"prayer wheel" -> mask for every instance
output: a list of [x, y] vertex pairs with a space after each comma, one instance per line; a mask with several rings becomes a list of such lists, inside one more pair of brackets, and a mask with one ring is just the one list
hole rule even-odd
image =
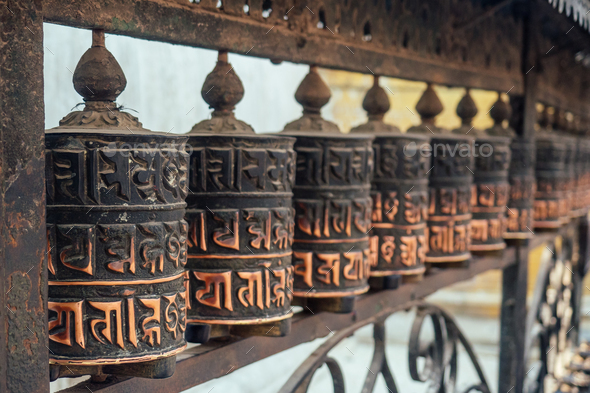
[[472, 211], [471, 206], [471, 195], [473, 180], [474, 158], [470, 153], [473, 143], [473, 138], [468, 135], [451, 134], [447, 131], [435, 126], [435, 117], [442, 112], [443, 107], [431, 84], [429, 84], [415, 107], [421, 117], [422, 125], [411, 127], [408, 132], [425, 134], [430, 136], [430, 153], [432, 157], [431, 166], [427, 173], [429, 177], [429, 194], [427, 228], [427, 248], [425, 261], [432, 266], [446, 267], [468, 262], [471, 258], [470, 247], [470, 238]]
[[[510, 144], [511, 156], [508, 180], [510, 186], [506, 212], [507, 221], [504, 234], [504, 239], [525, 239], [533, 237], [533, 206], [536, 183], [535, 182], [535, 140], [526, 139], [516, 135], [514, 129], [503, 125], [506, 120], [511, 117], [511, 110], [507, 103], [502, 100], [500, 93], [498, 93], [498, 98], [490, 110], [490, 115], [494, 121], [494, 125], [486, 131], [490, 135], [505, 136], [513, 139]], [[519, 116], [521, 111], [519, 110], [515, 116]], [[513, 102], [516, 106], [518, 101]]]
[[200, 93], [213, 110], [211, 119], [196, 124], [188, 135], [191, 149], [188, 205], [186, 219], [189, 225], [188, 245], [188, 298], [187, 305], [188, 321], [187, 340], [197, 342], [206, 341], [209, 335], [257, 335], [278, 336], [285, 335], [290, 328], [293, 270], [291, 263], [294, 219], [292, 194], [295, 172], [294, 138], [271, 135], [256, 135], [250, 126], [234, 117], [233, 109], [244, 95], [243, 85], [228, 60], [227, 52], [220, 52], [216, 67], [207, 77]]
[[590, 207], [590, 139], [588, 135], [589, 119], [586, 115], [579, 117], [578, 130], [578, 141], [579, 151], [577, 160], [579, 173], [576, 177], [577, 179], [577, 197], [578, 205], [577, 216], [583, 216], [587, 214]]
[[376, 75], [373, 86], [367, 93], [363, 102], [363, 108], [368, 112], [368, 122], [352, 129], [351, 133], [366, 134], [375, 136], [373, 147], [375, 162], [371, 193], [373, 201], [372, 226], [370, 237], [373, 258], [371, 269], [371, 277], [379, 277], [401, 275], [405, 280], [421, 278], [425, 270], [425, 261], [427, 245], [426, 234], [426, 224], [428, 204], [428, 177], [427, 172], [430, 168], [430, 157], [424, 153], [430, 151], [429, 136], [411, 133], [402, 134], [398, 128], [383, 122], [383, 117], [390, 107], [389, 100], [384, 89], [380, 87]]
[[452, 132], [458, 135], [473, 135], [475, 139], [471, 153], [474, 159], [474, 178], [471, 199], [472, 216], [471, 225], [471, 238], [470, 251], [480, 254], [504, 249], [506, 245], [503, 237], [506, 224], [506, 209], [509, 191], [508, 173], [511, 157], [510, 144], [511, 138], [489, 134], [472, 126], [472, 121], [478, 111], [476, 106], [470, 94], [470, 90], [466, 88], [466, 93], [458, 104], [456, 112], [462, 120], [462, 125]]
[[[330, 91], [317, 72], [316, 67], [312, 66], [296, 91], [295, 98], [304, 108], [302, 117], [286, 125], [283, 134], [298, 137], [294, 147], [297, 154], [296, 175], [293, 204], [295, 208], [295, 227], [293, 249], [293, 262], [294, 272], [293, 293], [297, 297], [306, 299], [318, 305], [331, 303], [327, 301], [314, 302], [314, 299], [339, 298], [346, 298], [366, 292], [369, 288], [368, 283], [371, 262], [374, 258], [369, 247], [369, 233], [371, 229], [372, 203], [370, 193], [373, 162], [372, 136], [363, 134], [343, 135], [335, 124], [321, 118], [320, 110], [330, 99]], [[336, 306], [333, 311], [347, 312], [350, 304], [341, 299], [343, 307]]]
[[[184, 219], [188, 172], [188, 155], [185, 150], [186, 137], [154, 132], [145, 129], [136, 117], [120, 110], [114, 100], [126, 87], [126, 79], [118, 63], [104, 45], [104, 31], [94, 30], [92, 47], [82, 56], [75, 70], [73, 81], [76, 91], [85, 98], [85, 109], [71, 113], [61, 120], [59, 127], [46, 131], [46, 165], [48, 260], [49, 277], [48, 308], [50, 362], [66, 368], [61, 370], [63, 375], [90, 374], [120, 374], [158, 378], [169, 377], [175, 370], [175, 354], [185, 349], [186, 297], [184, 282], [186, 255], [187, 224]], [[126, 368], [118, 364], [139, 363], [143, 366]]]
[[542, 113], [540, 124], [541, 128], [537, 134], [536, 141], [536, 167], [535, 171], [537, 186], [534, 204], [534, 224], [535, 228], [544, 229], [555, 229], [560, 227], [563, 222], [563, 213], [566, 197], [564, 184], [566, 176], [566, 163], [567, 142], [562, 136], [550, 130], [551, 121], [552, 117], [548, 107], [545, 107]]
[[568, 223], [572, 215], [572, 207], [574, 203], [575, 175], [575, 169], [577, 157], [576, 155], [578, 148], [576, 138], [570, 134], [569, 123], [563, 110], [556, 107], [554, 117], [554, 132], [557, 132], [562, 139], [566, 144], [565, 162], [564, 175], [562, 181], [562, 186], [563, 198], [559, 205], [559, 212], [560, 218], [563, 224]]

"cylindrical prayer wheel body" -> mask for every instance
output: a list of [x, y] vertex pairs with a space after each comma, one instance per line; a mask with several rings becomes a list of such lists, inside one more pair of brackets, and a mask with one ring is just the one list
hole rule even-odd
[[582, 217], [585, 213], [583, 201], [585, 189], [584, 188], [584, 170], [585, 166], [584, 163], [586, 151], [585, 140], [580, 137], [576, 137], [576, 147], [574, 161], [573, 178], [572, 182], [573, 186], [572, 193], [572, 199], [570, 211], [571, 217]]
[[[188, 157], [184, 144], [187, 138], [147, 132], [144, 128], [133, 131], [114, 131], [100, 127], [93, 132], [73, 127], [60, 127], [46, 132], [46, 166], [49, 293], [49, 348], [51, 362], [65, 364], [100, 365], [147, 361], [173, 355], [185, 347], [186, 300], [185, 278], [187, 224], [184, 220], [185, 197], [187, 193]], [[99, 122], [95, 116], [83, 120]], [[74, 112], [71, 116], [75, 117], [84, 112]], [[95, 111], [88, 114], [99, 116]]]
[[578, 179], [578, 189], [579, 217], [587, 214], [590, 207], [590, 139], [586, 136], [579, 137], [579, 142], [581, 150], [579, 158], [580, 175]]
[[536, 186], [535, 171], [535, 159], [536, 153], [535, 142], [519, 137], [515, 137], [510, 144], [511, 154], [511, 159], [509, 173], [509, 178], [510, 188], [506, 214], [507, 216], [507, 224], [504, 238], [509, 239], [518, 239], [529, 238], [533, 236], [533, 206]]
[[568, 222], [574, 215], [576, 180], [576, 167], [578, 147], [577, 138], [567, 135], [562, 135], [566, 143], [565, 171], [564, 188], [564, 200], [560, 206], [560, 216], [564, 224]]
[[564, 202], [566, 199], [566, 195], [564, 191], [564, 184], [566, 180], [566, 168], [565, 164], [567, 148], [567, 143], [562, 136], [543, 132], [538, 135], [536, 139], [536, 168], [535, 172], [537, 184], [534, 205], [534, 226], [537, 228], [558, 228], [562, 225], [563, 221], [562, 215]]
[[470, 250], [476, 252], [483, 252], [504, 249], [506, 245], [503, 236], [506, 225], [506, 209], [509, 192], [508, 171], [510, 166], [511, 154], [509, 137], [491, 136], [477, 136], [472, 153], [475, 161], [474, 182], [471, 197], [472, 214], [471, 227], [471, 241]]
[[188, 266], [189, 271], [187, 308], [188, 322], [230, 325], [248, 325], [267, 323], [291, 317], [291, 308], [293, 273], [291, 262], [293, 235], [293, 219], [292, 194], [295, 172], [294, 138], [268, 135], [233, 135], [191, 134], [189, 140], [191, 149], [188, 205], [186, 219], [189, 225], [188, 244]]
[[297, 154], [297, 165], [293, 204], [295, 208], [295, 231], [293, 247], [293, 260], [294, 276], [293, 291], [296, 297], [343, 297], [367, 292], [371, 261], [377, 257], [371, 254], [369, 243], [369, 234], [371, 227], [372, 202], [370, 192], [373, 163], [372, 135], [345, 135], [292, 131], [282, 131], [288, 135], [296, 136], [295, 150]]
[[452, 135], [445, 135], [437, 134], [431, 138], [432, 158], [431, 168], [429, 172], [429, 199], [427, 229], [428, 233], [428, 248], [426, 256], [426, 262], [431, 263], [458, 262], [466, 261], [471, 258], [470, 247], [470, 237], [472, 212], [471, 207], [471, 196], [473, 181], [474, 159], [471, 153], [474, 138]]
[[375, 165], [371, 193], [373, 201], [372, 228], [370, 233], [371, 255], [378, 257], [372, 260], [371, 276], [406, 275], [414, 275], [423, 273], [427, 247], [426, 230], [426, 223], [428, 204], [428, 177], [427, 172], [430, 168], [430, 156], [424, 152], [429, 153], [429, 139], [426, 135], [408, 134], [388, 134], [375, 134], [373, 145]]

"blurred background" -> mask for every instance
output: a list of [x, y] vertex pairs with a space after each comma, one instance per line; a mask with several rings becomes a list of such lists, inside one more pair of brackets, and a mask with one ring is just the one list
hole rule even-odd
[[[147, 129], [181, 134], [189, 131], [194, 124], [209, 117], [210, 112], [200, 93], [205, 77], [214, 67], [218, 55], [215, 51], [191, 48], [112, 35], [107, 35], [106, 44], [124, 70], [128, 83], [117, 102], [138, 118]], [[229, 59], [245, 87], [245, 96], [236, 108], [236, 117], [248, 123], [259, 133], [282, 131], [285, 124], [299, 117], [302, 109], [293, 98], [298, 85], [308, 71], [308, 66], [285, 63], [275, 65], [266, 60], [230, 54]], [[443, 307], [456, 317], [461, 328], [474, 347], [492, 390], [497, 391], [501, 288], [501, 271], [491, 271], [435, 293], [428, 300]], [[45, 65], [45, 100], [46, 128], [57, 127], [60, 119], [83, 101], [72, 87], [72, 75], [78, 61], [91, 44], [91, 31], [44, 24]], [[194, 393], [241, 392], [248, 393], [275, 393], [294, 371], [325, 339], [318, 339], [230, 373], [223, 379], [211, 381], [188, 391]], [[343, 132], [368, 120], [361, 104], [365, 94], [372, 84], [372, 76], [347, 72], [321, 69], [320, 73], [332, 90], [332, 99], [321, 111], [325, 118], [338, 124]], [[413, 382], [409, 376], [407, 362], [407, 341], [413, 318], [412, 313], [398, 313], [387, 320], [387, 356], [400, 392], [424, 392], [427, 386]], [[349, 391], [360, 391], [372, 356], [372, 331], [370, 327], [362, 329], [339, 345], [332, 353], [343, 369]], [[425, 87], [424, 83], [381, 77], [381, 85], [388, 91], [391, 107], [384, 121], [395, 125], [404, 131], [421, 120], [414, 108]], [[449, 128], [459, 127], [460, 120], [454, 111], [464, 92], [460, 89], [435, 86], [445, 111], [437, 117], [437, 125]], [[473, 124], [481, 129], [491, 126], [492, 121], [487, 113], [498, 96], [496, 92], [473, 90], [472, 96], [480, 110]], [[332, 392], [330, 375], [325, 367], [314, 376], [310, 392]], [[534, 285], [541, 254], [548, 251], [541, 246], [530, 255], [529, 294]], [[460, 360], [459, 387], [474, 381], [471, 366]], [[589, 301], [587, 285], [582, 310], [583, 326], [588, 326]], [[75, 381], [61, 379], [51, 385], [52, 391], [63, 389]], [[380, 380], [374, 392], [388, 392], [384, 382]], [[582, 339], [588, 338], [587, 329], [582, 329]]]

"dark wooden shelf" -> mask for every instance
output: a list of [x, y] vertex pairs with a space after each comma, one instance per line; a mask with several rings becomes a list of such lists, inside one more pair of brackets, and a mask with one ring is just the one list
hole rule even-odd
[[[94, 392], [128, 392], [147, 391], [155, 393], [180, 392], [213, 379], [225, 376], [229, 370], [233, 371], [280, 352], [315, 339], [327, 336], [330, 332], [338, 330], [387, 310], [393, 311], [410, 301], [423, 298], [443, 288], [459, 282], [467, 280], [477, 275], [493, 269], [501, 269], [516, 262], [517, 246], [509, 246], [501, 255], [494, 257], [475, 257], [467, 268], [432, 269], [420, 283], [404, 284], [397, 289], [368, 293], [358, 298], [353, 312], [349, 314], [317, 313], [313, 315], [302, 311], [294, 316], [292, 330], [288, 336], [279, 338], [263, 337], [254, 337], [243, 339], [233, 339], [223, 342], [213, 342], [191, 348], [179, 356], [175, 376], [165, 380], [154, 380], [134, 378], [116, 378], [110, 382], [98, 384], [84, 382], [76, 386], [62, 391], [70, 393], [77, 392], [88, 392], [88, 388]], [[520, 247], [531, 249], [555, 238], [557, 232], [536, 234], [532, 240], [521, 242]]]

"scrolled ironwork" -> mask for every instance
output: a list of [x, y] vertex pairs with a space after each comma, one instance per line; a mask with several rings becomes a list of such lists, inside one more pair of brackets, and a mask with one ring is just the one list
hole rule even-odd
[[[384, 310], [373, 317], [359, 322], [337, 332], [312, 353], [308, 358], [292, 375], [278, 393], [304, 393], [308, 391], [311, 379], [316, 371], [326, 363], [333, 380], [334, 392], [345, 392], [341, 369], [336, 360], [329, 356], [330, 351], [342, 341], [364, 326], [373, 325], [374, 352], [361, 393], [373, 392], [378, 375], [382, 374], [389, 392], [398, 393], [394, 377], [388, 363], [385, 351], [385, 320], [394, 313], [416, 309], [416, 315], [410, 332], [408, 358], [410, 375], [413, 380], [428, 383], [427, 392], [455, 392], [458, 369], [458, 347], [463, 347], [476, 372], [479, 382], [468, 386], [464, 393], [475, 392], [490, 393], [488, 384], [471, 345], [458, 327], [454, 319], [445, 311], [439, 307], [422, 301], [414, 301], [399, 307]], [[423, 327], [428, 320], [432, 325], [433, 337], [427, 340], [423, 339]], [[423, 364], [422, 369], [418, 364]]]
[[572, 348], [577, 344], [577, 333], [579, 322], [580, 292], [576, 287], [582, 284], [582, 275], [578, 266], [580, 259], [578, 250], [579, 246], [576, 240], [578, 235], [574, 225], [570, 225], [563, 229], [560, 237], [552, 244], [546, 246], [546, 250], [542, 257], [533, 297], [527, 318], [527, 328], [528, 336], [526, 341], [525, 358], [527, 364], [523, 365], [527, 373], [525, 378], [523, 393], [540, 393], [548, 391], [554, 391], [562, 380], [570, 372], [566, 369], [573, 352]]

